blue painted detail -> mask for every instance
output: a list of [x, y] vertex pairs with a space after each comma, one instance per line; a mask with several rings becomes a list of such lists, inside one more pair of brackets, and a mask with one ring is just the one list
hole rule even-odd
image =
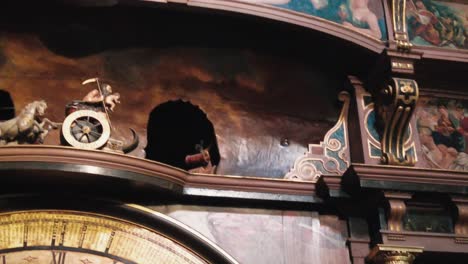
[[[380, 30], [380, 39], [385, 40], [387, 39], [387, 34], [385, 20], [384, 16], [377, 13], [383, 14], [383, 5], [378, 4], [382, 11], [382, 12], [375, 13], [369, 8], [366, 16], [360, 20], [355, 16], [353, 14], [353, 9], [350, 4], [349, 0], [339, 0], [327, 1], [321, 4], [324, 1], [298, 0], [290, 0], [284, 4], [273, 5], [275, 6], [286, 9], [319, 17], [336, 23], [353, 27], [358, 31], [361, 29], [365, 33], [369, 35], [374, 34], [364, 30], [372, 29], [367, 21], [373, 16], [377, 18], [378, 30]], [[257, 2], [262, 2], [261, 0]]]
[[371, 137], [375, 140], [380, 142], [380, 136], [376, 128], [376, 117], [374, 109], [373, 111], [372, 109], [368, 116], [366, 125]]
[[[328, 148], [326, 148], [326, 155], [330, 158], [335, 159], [338, 163], [338, 168], [340, 171], [344, 171], [348, 168], [346, 162], [339, 157], [339, 153], [344, 149], [347, 148], [347, 144], [345, 138], [345, 133], [344, 124], [340, 124], [342, 125], [333, 133], [331, 135], [329, 139], [330, 140], [334, 139], [338, 140], [341, 144], [341, 146], [337, 151], [333, 151]], [[332, 167], [327, 167], [331, 169], [336, 169], [336, 165], [333, 163]]]
[[411, 148], [406, 151], [406, 155], [409, 159], [409, 157], [413, 157], [414, 160], [416, 157], [416, 152], [414, 146], [411, 147]]
[[370, 147], [370, 152], [372, 157], [380, 157], [382, 156], [382, 152], [381, 149], [377, 148], [377, 147], [371, 144]]
[[309, 161], [313, 164], [317, 170], [318, 172], [319, 170], [322, 174], [326, 174], [327, 172], [321, 161], [317, 160], [311, 160], [313, 161]]

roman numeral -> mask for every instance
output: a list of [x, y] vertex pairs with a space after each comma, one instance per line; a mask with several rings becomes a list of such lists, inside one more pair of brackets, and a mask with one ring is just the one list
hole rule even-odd
[[52, 251], [53, 263], [54, 264], [65, 264], [65, 262], [66, 252], [58, 252]]

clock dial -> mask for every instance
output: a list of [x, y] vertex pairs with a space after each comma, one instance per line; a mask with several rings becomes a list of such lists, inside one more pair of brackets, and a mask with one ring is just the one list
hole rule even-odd
[[3, 264], [63, 264], [67, 263], [80, 264], [122, 264], [126, 263], [117, 260], [101, 256], [94, 255], [86, 253], [75, 252], [71, 251], [59, 251], [37, 250], [27, 250], [25, 251], [13, 252], [5, 254], [0, 257], [0, 263]]
[[80, 264], [135, 263], [143, 264], [148, 263], [189, 263], [198, 264], [207, 262], [192, 251], [176, 241], [170, 239], [154, 231], [134, 223], [112, 217], [89, 213], [69, 211], [41, 210], [39, 211], [26, 211], [0, 214], [0, 264], [23, 263], [44, 263], [59, 264], [76, 263]]

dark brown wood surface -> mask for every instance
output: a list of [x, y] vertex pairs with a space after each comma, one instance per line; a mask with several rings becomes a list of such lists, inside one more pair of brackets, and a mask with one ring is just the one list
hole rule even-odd
[[[83, 80], [97, 76], [110, 83], [115, 91], [120, 93], [122, 102], [110, 116], [114, 127], [113, 137], [122, 140], [131, 138], [129, 127], [134, 128], [140, 136], [141, 142], [139, 148], [130, 155], [145, 157], [143, 150], [146, 144], [146, 127], [149, 114], [154, 107], [168, 101], [181, 99], [201, 108], [214, 126], [221, 156], [217, 172], [221, 174], [282, 178], [290, 169], [296, 158], [304, 153], [309, 143], [318, 143], [335, 121], [339, 112], [336, 95], [344, 86], [344, 82], [337, 73], [332, 73], [321, 68], [321, 63], [288, 58], [280, 54], [259, 53], [250, 48], [210, 48], [210, 43], [204, 43], [205, 47], [180, 47], [176, 44], [163, 48], [140, 47], [131, 43], [132, 31], [121, 23], [122, 30], [103, 37], [106, 27], [88, 36], [80, 35], [73, 24], [63, 28], [58, 25], [46, 26], [47, 33], [4, 32], [0, 38], [2, 59], [0, 66], [0, 88], [10, 93], [13, 98], [17, 111], [33, 100], [45, 99], [49, 106], [47, 116], [58, 123], [64, 119], [64, 106], [72, 100], [82, 99], [93, 87], [80, 85]], [[137, 33], [138, 41], [145, 41], [145, 34], [156, 34], [145, 46], [157, 45], [159, 40], [156, 33], [145, 27]], [[46, 144], [58, 144], [59, 131], [53, 131], [46, 140]], [[95, 52], [91, 47], [105, 41], [109, 47]], [[285, 147], [280, 144], [284, 138], [289, 139], [290, 145]], [[69, 43], [71, 37], [76, 38], [77, 43]], [[90, 25], [79, 25], [89, 29]]]

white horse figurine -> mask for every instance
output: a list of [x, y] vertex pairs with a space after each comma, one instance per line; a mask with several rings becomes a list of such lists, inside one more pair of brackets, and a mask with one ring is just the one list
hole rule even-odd
[[53, 122], [46, 118], [43, 118], [41, 123], [38, 122], [39, 118], [43, 117], [47, 108], [47, 103], [43, 100], [39, 101], [34, 101], [26, 106], [17, 117], [0, 123], [0, 145], [34, 143], [38, 142], [43, 143], [44, 139], [50, 130], [44, 127], [47, 123], [51, 128], [56, 129], [61, 124]]

